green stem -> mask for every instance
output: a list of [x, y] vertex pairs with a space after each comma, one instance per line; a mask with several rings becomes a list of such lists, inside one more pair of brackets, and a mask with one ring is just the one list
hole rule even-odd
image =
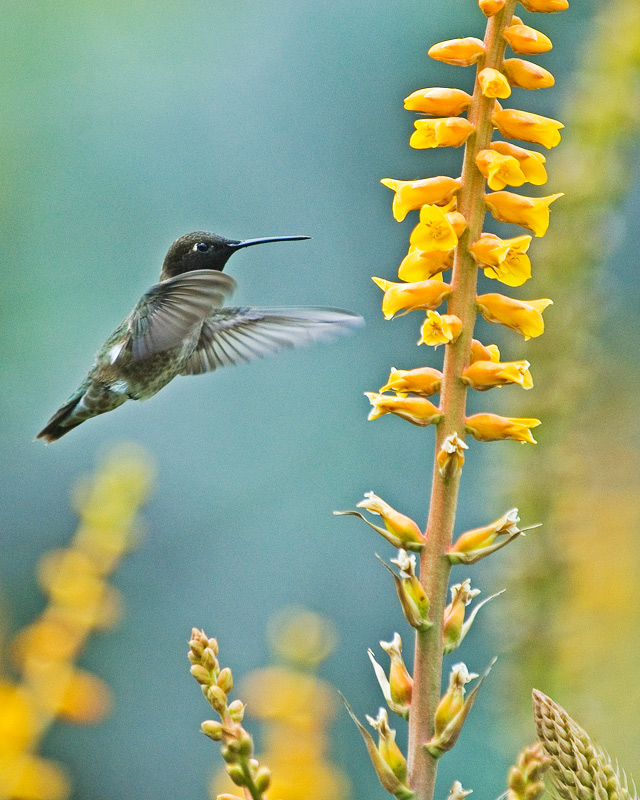
[[[432, 737], [434, 713], [440, 698], [443, 654], [443, 613], [446, 602], [450, 565], [445, 555], [453, 537], [460, 475], [442, 478], [436, 462], [434, 467], [426, 546], [421, 555], [420, 578], [431, 601], [432, 629], [417, 632], [414, 665], [414, 688], [411, 706], [408, 755], [409, 783], [418, 800], [433, 800], [438, 761], [426, 751], [423, 744]], [[462, 329], [457, 341], [445, 347], [441, 400], [444, 417], [436, 432], [436, 456], [445, 438], [454, 433], [464, 440], [465, 429], [466, 387], [459, 376], [468, 363], [476, 315], [477, 266], [470, 253], [469, 246], [481, 236], [485, 212], [484, 193], [484, 179], [474, 163], [478, 151], [488, 148], [492, 135], [491, 114], [495, 100], [484, 97], [477, 81], [468, 116], [475, 129], [466, 144], [462, 174], [463, 185], [458, 195], [458, 208], [468, 223], [456, 249], [451, 283], [453, 290], [447, 313], [456, 315], [462, 320]], [[502, 11], [488, 20], [485, 37], [485, 57], [478, 65], [478, 71], [486, 67], [501, 68], [506, 44], [501, 33], [509, 25], [514, 12], [516, 0], [507, 0]]]

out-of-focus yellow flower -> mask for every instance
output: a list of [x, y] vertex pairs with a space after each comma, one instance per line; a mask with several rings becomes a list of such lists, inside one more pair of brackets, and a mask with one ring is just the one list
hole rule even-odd
[[428, 252], [411, 245], [407, 254], [399, 266], [398, 276], [401, 280], [409, 282], [417, 282], [430, 279], [442, 280], [440, 273], [452, 267], [453, 263], [453, 250], [447, 251], [432, 250]]
[[491, 149], [503, 155], [511, 156], [517, 160], [524, 175], [526, 181], [535, 185], [543, 185], [547, 180], [547, 175], [544, 166], [546, 159], [542, 154], [507, 142], [496, 141], [491, 143]]
[[540, 420], [532, 418], [510, 418], [490, 413], [480, 413], [466, 418], [465, 423], [466, 430], [477, 440], [485, 442], [509, 439], [525, 443], [536, 443], [530, 429], [541, 424]]
[[364, 392], [373, 407], [368, 417], [369, 420], [374, 420], [386, 414], [391, 413], [400, 417], [418, 426], [423, 427], [438, 423], [442, 418], [442, 414], [439, 408], [425, 398], [416, 396], [410, 396], [406, 397], [385, 395], [377, 393]]
[[462, 381], [477, 390], [482, 391], [509, 384], [517, 384], [526, 389], [532, 388], [533, 382], [529, 369], [530, 363], [526, 360], [510, 362], [477, 361], [465, 368], [462, 373]]
[[84, 725], [97, 723], [104, 719], [110, 712], [112, 704], [112, 694], [107, 684], [96, 676], [82, 670], [74, 669], [65, 677], [63, 689], [55, 710], [60, 717], [71, 722]]
[[450, 548], [450, 552], [466, 554], [491, 546], [499, 536], [509, 536], [519, 533], [518, 522], [520, 521], [516, 507], [503, 514], [500, 518], [488, 525], [463, 533]]
[[410, 236], [410, 244], [424, 252], [440, 251], [447, 253], [457, 245], [458, 237], [451, 221], [439, 206], [433, 205], [424, 205], [420, 211], [420, 222], [413, 230]]
[[379, 278], [373, 276], [372, 280], [384, 291], [382, 309], [385, 319], [390, 319], [400, 311], [404, 314], [417, 309], [435, 309], [451, 294], [451, 286], [443, 281], [429, 280], [412, 283], [396, 283]]
[[544, 53], [552, 49], [552, 42], [548, 37], [535, 29], [522, 24], [516, 24], [504, 29], [503, 36], [513, 51], [520, 55], [532, 55]]
[[492, 123], [505, 138], [514, 138], [533, 143], [540, 144], [550, 149], [558, 145], [561, 139], [559, 131], [565, 126], [559, 121], [529, 112], [513, 109], [502, 109], [495, 111], [492, 115]]
[[485, 345], [477, 339], [473, 339], [471, 345], [470, 360], [470, 364], [483, 360], [487, 361], [498, 362], [500, 361], [500, 351], [496, 344]]
[[405, 109], [419, 112], [438, 117], [451, 117], [460, 115], [469, 105], [471, 101], [471, 95], [459, 89], [434, 87], [417, 90], [404, 99]]
[[544, 324], [541, 313], [554, 302], [549, 299], [543, 299], [523, 301], [496, 293], [489, 293], [477, 297], [477, 305], [483, 317], [489, 322], [501, 324], [523, 335], [526, 340], [537, 337], [544, 332]]
[[569, 4], [568, 0], [520, 0], [525, 9], [531, 12], [539, 12], [552, 13], [568, 9], [569, 8]]
[[431, 58], [448, 64], [462, 66], [469, 66], [475, 63], [485, 55], [484, 43], [480, 39], [472, 37], [467, 37], [443, 41], [434, 45], [429, 49], [428, 54]]
[[443, 478], [447, 479], [453, 477], [461, 472], [465, 459], [464, 450], [468, 449], [466, 443], [455, 433], [445, 438], [436, 456], [439, 471]]
[[485, 68], [479, 72], [477, 78], [483, 94], [486, 98], [506, 98], [510, 96], [511, 92], [511, 88], [507, 79], [500, 71], [493, 68]]
[[479, 0], [479, 6], [482, 11], [487, 17], [492, 17], [504, 8], [505, 0]]
[[409, 393], [417, 394], [428, 397], [439, 392], [441, 387], [442, 374], [439, 370], [428, 367], [421, 367], [411, 370], [399, 370], [395, 368], [391, 368], [388, 382], [378, 391], [381, 393], [387, 391], [393, 391], [402, 397]]
[[19, 752], [8, 755], [0, 754], [0, 783], [2, 787], [4, 797], [17, 798], [21, 800], [66, 800], [71, 792], [71, 786], [66, 773], [57, 765], [53, 762], [28, 753]]
[[426, 149], [440, 147], [458, 147], [465, 143], [475, 128], [467, 119], [459, 117], [447, 117], [429, 120], [421, 119], [414, 122], [415, 131], [410, 138], [410, 146], [416, 149]]
[[421, 327], [418, 344], [424, 344], [435, 347], [455, 341], [458, 337], [462, 328], [462, 321], [455, 315], [441, 315], [437, 312], [433, 311], [428, 311], [425, 321]]
[[555, 80], [552, 73], [536, 64], [522, 59], [512, 58], [504, 61], [502, 66], [505, 74], [509, 81], [511, 86], [531, 90], [553, 87]]
[[21, 751], [28, 747], [37, 731], [37, 724], [36, 711], [29, 693], [23, 688], [4, 681], [0, 683], [0, 754], [7, 751], [12, 753]]
[[475, 161], [478, 168], [487, 181], [489, 188], [493, 190], [500, 190], [507, 186], [522, 186], [525, 182], [525, 177], [518, 161], [513, 156], [499, 153], [492, 149], [486, 149], [478, 152]]
[[370, 492], [365, 493], [365, 499], [359, 502], [356, 506], [358, 508], [363, 508], [373, 514], [380, 515], [387, 530], [402, 542], [407, 543], [424, 543], [424, 537], [419, 527], [415, 521], [406, 515], [399, 512], [370, 490]]
[[520, 286], [531, 277], [531, 265], [527, 253], [531, 240], [530, 236], [515, 237], [511, 239], [503, 240], [493, 234], [483, 233], [481, 237], [471, 246], [470, 250], [474, 258], [485, 272], [485, 276], [498, 280], [507, 285], [514, 286]]
[[394, 218], [398, 221], [404, 220], [408, 212], [419, 208], [425, 205], [438, 205], [447, 203], [460, 188], [462, 184], [460, 179], [455, 179], [445, 176], [410, 181], [404, 181], [387, 178], [381, 180], [381, 183], [395, 192], [392, 209]]
[[544, 236], [549, 226], [550, 206], [554, 201], [563, 196], [563, 192], [543, 197], [529, 197], [505, 191], [500, 191], [485, 195], [485, 201], [494, 218], [502, 222], [520, 225], [532, 231], [536, 237]]

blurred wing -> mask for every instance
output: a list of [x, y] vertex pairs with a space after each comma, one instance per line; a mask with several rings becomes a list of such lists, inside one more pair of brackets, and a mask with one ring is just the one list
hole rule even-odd
[[180, 374], [193, 375], [215, 370], [219, 367], [249, 362], [273, 354], [284, 348], [304, 346], [317, 342], [327, 342], [347, 333], [363, 324], [363, 318], [353, 313], [339, 309], [319, 307], [277, 308], [264, 309], [244, 307], [219, 309], [209, 316], [202, 327], [199, 343]]
[[131, 338], [131, 353], [136, 362], [180, 345], [191, 332], [217, 308], [221, 307], [237, 286], [235, 281], [225, 273], [209, 270], [199, 270], [182, 274], [154, 285], [143, 296], [129, 317], [128, 332]]

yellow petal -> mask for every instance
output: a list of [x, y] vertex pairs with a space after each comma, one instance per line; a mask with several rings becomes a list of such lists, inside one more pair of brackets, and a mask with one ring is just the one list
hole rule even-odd
[[458, 147], [464, 144], [474, 130], [473, 125], [466, 119], [458, 117], [448, 117], [429, 120], [420, 119], [414, 122], [415, 131], [410, 138], [410, 146], [417, 149], [425, 149], [450, 146]]
[[404, 99], [404, 109], [416, 111], [438, 117], [458, 116], [468, 107], [471, 101], [471, 95], [459, 89], [454, 89], [436, 87], [418, 90]]
[[510, 96], [511, 90], [508, 80], [501, 72], [493, 68], [485, 68], [479, 72], [477, 78], [484, 96], [488, 98], [506, 98]]
[[458, 242], [458, 238], [451, 222], [439, 206], [429, 205], [421, 207], [420, 214], [420, 223], [415, 227], [410, 236], [410, 244], [414, 247], [425, 252], [441, 251], [446, 253], [455, 248]]

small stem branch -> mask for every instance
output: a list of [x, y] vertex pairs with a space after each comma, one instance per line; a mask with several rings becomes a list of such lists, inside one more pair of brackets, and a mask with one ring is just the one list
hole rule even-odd
[[[440, 698], [443, 654], [443, 613], [446, 602], [450, 566], [445, 554], [452, 540], [460, 477], [442, 478], [435, 462], [434, 467], [426, 546], [421, 555], [420, 578], [430, 599], [433, 627], [426, 631], [417, 632], [414, 665], [414, 690], [411, 704], [408, 757], [409, 783], [418, 800], [433, 800], [438, 761], [425, 750], [424, 743], [432, 737], [434, 713]], [[445, 347], [441, 400], [444, 417], [436, 431], [436, 456], [446, 437], [454, 433], [464, 440], [466, 387], [460, 378], [463, 368], [468, 364], [476, 314], [477, 266], [468, 248], [481, 234], [485, 214], [484, 179], [474, 163], [478, 151], [488, 148], [492, 135], [491, 114], [495, 100], [484, 97], [477, 81], [468, 116], [475, 129], [466, 144], [462, 174], [463, 185], [458, 196], [458, 208], [467, 221], [467, 228], [460, 238], [455, 254], [452, 278], [453, 293], [448, 305], [448, 313], [457, 315], [462, 320], [462, 329], [457, 341]], [[502, 11], [488, 20], [485, 37], [485, 57], [478, 65], [478, 71], [486, 67], [501, 68], [506, 44], [501, 33], [509, 25], [514, 12], [516, 0], [507, 0]]]

